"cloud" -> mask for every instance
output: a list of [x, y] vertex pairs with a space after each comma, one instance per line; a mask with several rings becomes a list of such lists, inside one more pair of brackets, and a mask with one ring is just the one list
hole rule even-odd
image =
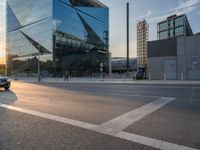
[[191, 8], [193, 8], [198, 4], [200, 3], [200, 0], [179, 0], [178, 4], [179, 2], [179, 5], [178, 6], [169, 10], [170, 11], [176, 11], [174, 12], [178, 11], [182, 11], [187, 10], [185, 11], [190, 10], [194, 10]]
[[5, 6], [5, 0], [1, 0], [0, 2], [0, 6]]
[[177, 10], [173, 12], [165, 14], [165, 15], [151, 19], [153, 21], [158, 21], [163, 20], [170, 16], [175, 14], [179, 15], [183, 14], [187, 14], [197, 8], [195, 7], [189, 7], [181, 10]]
[[179, 5], [173, 8], [171, 8], [167, 11], [172, 14], [179, 14], [177, 15], [182, 14], [184, 13], [187, 14], [191, 12], [196, 9], [198, 4], [200, 4], [200, 0], [179, 0], [178, 4]]
[[139, 20], [144, 19], [149, 17], [153, 14], [153, 10], [149, 10], [146, 12], [147, 13], [137, 18], [136, 20]]
[[4, 29], [5, 28], [1, 27], [1, 23], [0, 26], [0, 32], [4, 30]]
[[179, 0], [178, 2], [178, 6], [174, 7], [175, 8], [170, 8], [166, 11], [164, 15], [150, 18], [150, 20], [149, 18], [150, 22], [158, 22], [165, 19], [170, 16], [176, 14], [178, 15], [183, 14], [187, 14], [195, 10], [196, 9], [198, 4], [200, 4], [200, 0]]

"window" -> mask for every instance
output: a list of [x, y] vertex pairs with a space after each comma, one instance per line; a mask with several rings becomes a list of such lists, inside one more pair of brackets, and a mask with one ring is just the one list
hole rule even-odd
[[173, 28], [174, 24], [174, 20], [170, 20], [170, 28]]
[[170, 38], [174, 37], [174, 33], [172, 28], [170, 31]]
[[179, 28], [175, 28], [175, 36], [180, 36], [184, 35], [184, 28], [182, 27], [177, 27]]
[[167, 21], [160, 24], [159, 25], [159, 31], [167, 30], [168, 28], [168, 22]]
[[163, 31], [165, 32], [160, 32], [159, 35], [159, 39], [167, 39], [168, 37], [168, 31]]
[[182, 16], [183, 17], [176, 18], [175, 21], [175, 27], [181, 26], [184, 25], [184, 17]]

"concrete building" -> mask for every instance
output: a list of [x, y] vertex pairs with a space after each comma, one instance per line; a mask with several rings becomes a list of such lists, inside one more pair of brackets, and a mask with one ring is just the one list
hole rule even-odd
[[138, 68], [146, 68], [147, 66], [147, 42], [149, 39], [149, 26], [147, 22], [145, 21], [147, 20], [144, 20], [140, 22], [137, 25], [137, 62]]
[[152, 41], [148, 42], [148, 60], [147, 71], [149, 79], [160, 80], [200, 80], [200, 35], [198, 34], [193, 35], [193, 33], [189, 23], [186, 15], [184, 14], [179, 16], [175, 15], [169, 17], [164, 21], [158, 23], [158, 41]]
[[70, 72], [80, 75], [86, 73], [91, 74], [95, 72], [99, 73], [99, 64], [104, 63], [104, 70], [108, 73], [109, 47], [108, 45], [109, 41], [109, 8], [97, 0], [19, 0], [6, 0], [7, 16], [7, 31], [6, 35], [7, 39], [7, 53], [8, 75], [26, 75], [30, 76], [37, 75], [38, 69], [38, 59], [40, 55], [41, 71], [42, 75], [51, 76], [60, 76], [67, 70]]
[[148, 74], [151, 79], [156, 80], [164, 80], [162, 79], [171, 80], [200, 80], [200, 35], [197, 34], [197, 35], [182, 37], [175, 38], [171, 39], [161, 40], [148, 42]]
[[181, 14], [183, 15], [174, 15], [170, 16], [165, 20], [161, 22], [158, 23], [158, 27], [157, 31], [158, 36], [158, 40], [167, 39], [177, 37], [185, 36], [189, 36], [193, 35], [193, 33], [187, 18], [186, 14]]

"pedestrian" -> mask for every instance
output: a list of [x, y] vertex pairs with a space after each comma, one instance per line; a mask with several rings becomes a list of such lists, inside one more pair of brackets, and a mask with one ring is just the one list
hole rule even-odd
[[67, 71], [65, 71], [64, 80], [65, 82], [66, 80], [69, 81], [69, 72]]

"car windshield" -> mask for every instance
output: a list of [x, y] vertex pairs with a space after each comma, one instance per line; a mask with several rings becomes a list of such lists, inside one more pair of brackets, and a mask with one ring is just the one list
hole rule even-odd
[[139, 75], [144, 74], [142, 72], [138, 72], [135, 74]]

